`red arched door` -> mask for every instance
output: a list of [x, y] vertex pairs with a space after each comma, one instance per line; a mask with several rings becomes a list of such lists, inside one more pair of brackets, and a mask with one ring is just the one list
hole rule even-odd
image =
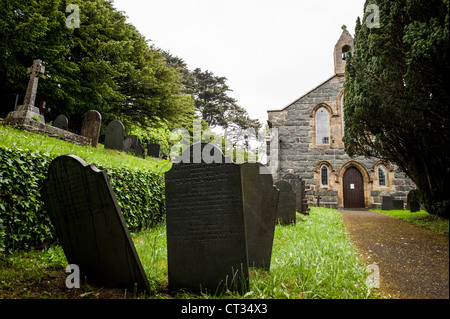
[[364, 186], [362, 174], [360, 172], [356, 167], [350, 166], [345, 172], [343, 176], [343, 190], [344, 204], [344, 208], [365, 208], [364, 197]]

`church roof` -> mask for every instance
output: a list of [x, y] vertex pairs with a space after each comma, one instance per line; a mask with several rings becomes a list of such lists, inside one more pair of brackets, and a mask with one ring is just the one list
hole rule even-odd
[[269, 110], [266, 112], [278, 112], [283, 111], [290, 107], [292, 105], [312, 92], [328, 82], [339, 75], [335, 74], [334, 75], [325, 81], [315, 87], [292, 102], [283, 108], [278, 110]]

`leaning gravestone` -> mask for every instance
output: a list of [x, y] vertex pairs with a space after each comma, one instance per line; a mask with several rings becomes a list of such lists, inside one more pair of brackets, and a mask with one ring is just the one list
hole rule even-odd
[[240, 293], [248, 292], [249, 284], [248, 263], [240, 168], [237, 164], [226, 161], [220, 150], [205, 143], [193, 145], [185, 150], [181, 157], [182, 161], [174, 164], [170, 171], [165, 173], [166, 219], [168, 266], [168, 281], [170, 290], [207, 291], [214, 294], [220, 294], [227, 289]]
[[153, 143], [148, 145], [148, 151], [147, 155], [155, 158], [159, 158], [160, 149], [160, 145], [156, 143]]
[[276, 220], [277, 208], [279, 192], [273, 184], [273, 180], [271, 174], [264, 174], [263, 170], [266, 169], [261, 163], [244, 163], [240, 165], [243, 195], [248, 257], [249, 266], [253, 267], [270, 269], [270, 265], [273, 242]]
[[54, 120], [53, 125], [55, 127], [66, 130], [68, 129], [68, 118], [64, 115], [61, 114]]
[[393, 208], [393, 198], [390, 196], [382, 196], [382, 205], [381, 209], [384, 210], [392, 210]]
[[134, 289], [150, 291], [147, 279], [129, 233], [119, 206], [105, 171], [98, 170], [95, 166], [86, 164], [83, 160], [76, 156], [70, 155], [56, 157], [50, 165], [47, 178], [44, 183], [42, 193], [46, 207], [69, 264], [77, 264], [80, 270], [81, 278], [86, 278], [90, 282], [111, 287]]
[[281, 180], [281, 181], [276, 182], [275, 186], [279, 189], [279, 196], [277, 208], [277, 221], [282, 225], [288, 225], [292, 224], [296, 222], [296, 195], [292, 188], [291, 184], [289, 182]]
[[125, 130], [124, 126], [121, 121], [117, 120], [112, 120], [114, 121], [109, 122], [105, 129], [105, 142], [104, 147], [107, 149], [112, 149], [121, 151], [123, 150], [124, 136], [124, 130]]
[[91, 111], [86, 112], [83, 118], [82, 123], [80, 135], [88, 138], [91, 140], [91, 144], [93, 147], [97, 147], [98, 143], [99, 133], [100, 135], [101, 119], [102, 119], [101, 115], [98, 111], [94, 110], [89, 110]]

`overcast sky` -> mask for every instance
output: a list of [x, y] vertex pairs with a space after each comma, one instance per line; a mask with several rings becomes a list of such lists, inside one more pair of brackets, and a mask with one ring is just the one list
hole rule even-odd
[[128, 17], [128, 22], [132, 24], [149, 40], [157, 47], [183, 59], [191, 70], [198, 68], [211, 71], [215, 76], [223, 76], [228, 79], [227, 83], [233, 91], [228, 94], [238, 100], [238, 104], [247, 110], [251, 118], [257, 118], [264, 124], [267, 120], [267, 110], [282, 109], [290, 103], [330, 77], [334, 74], [333, 49], [342, 31], [341, 26], [345, 24], [353, 36], [357, 16], [363, 17], [364, 0], [168, 0], [114, 0], [114, 6]]

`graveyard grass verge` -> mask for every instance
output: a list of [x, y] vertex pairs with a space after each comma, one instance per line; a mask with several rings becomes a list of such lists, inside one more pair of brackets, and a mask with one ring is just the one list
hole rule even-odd
[[129, 298], [197, 298], [296, 299], [353, 299], [378, 298], [377, 292], [367, 288], [365, 281], [367, 277], [366, 266], [358, 259], [357, 254], [346, 235], [340, 213], [335, 210], [323, 208], [312, 208], [310, 216], [299, 216], [296, 224], [288, 226], [276, 226], [270, 271], [250, 268], [250, 290], [244, 296], [229, 292], [221, 296], [180, 292], [176, 294], [168, 293], [167, 264], [167, 248], [165, 223], [161, 223], [157, 226], [132, 233], [132, 237], [152, 290], [144, 295], [133, 296], [133, 292], [99, 287], [82, 282], [80, 289], [67, 289], [64, 284], [67, 275], [64, 271], [67, 262], [60, 246], [53, 246], [40, 251], [18, 252], [2, 258], [0, 270], [0, 298], [82, 298], [86, 299]]
[[409, 210], [390, 210], [372, 209], [371, 211], [382, 213], [390, 216], [404, 220], [411, 223], [431, 230], [438, 234], [445, 235], [449, 236], [449, 220], [442, 218], [438, 216], [429, 214], [425, 210], [421, 210], [418, 212], [411, 213]]

